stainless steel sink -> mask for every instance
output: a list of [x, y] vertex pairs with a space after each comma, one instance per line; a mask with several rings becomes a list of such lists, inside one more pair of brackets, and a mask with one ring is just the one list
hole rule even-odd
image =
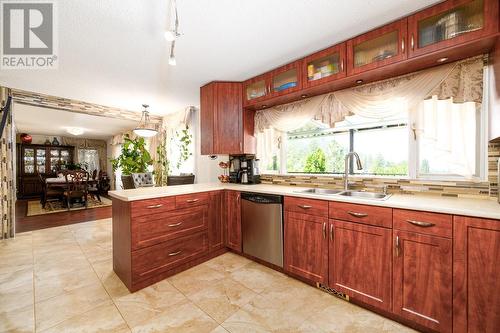
[[340, 196], [353, 197], [358, 198], [369, 199], [380, 200], [384, 200], [388, 199], [391, 195], [390, 194], [374, 193], [370, 192], [352, 191], [346, 191], [339, 193]]
[[325, 189], [315, 188], [311, 188], [309, 189], [293, 191], [296, 193], [315, 194], [320, 195], [334, 195], [338, 194], [342, 192], [342, 190]]

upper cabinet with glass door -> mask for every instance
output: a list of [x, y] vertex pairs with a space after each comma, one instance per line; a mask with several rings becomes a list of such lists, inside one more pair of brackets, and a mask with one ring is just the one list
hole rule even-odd
[[321, 51], [320, 51], [305, 58], [303, 64], [304, 87], [310, 87], [318, 85], [341, 78], [346, 77], [345, 65], [346, 47], [346, 43], [342, 43]]
[[269, 88], [270, 84], [268, 75], [265, 74], [258, 76], [244, 82], [243, 85], [244, 101], [244, 105], [250, 105], [257, 102], [261, 101], [269, 97], [270, 93]]
[[302, 61], [296, 61], [294, 62], [283, 66], [272, 71], [268, 74], [270, 78], [270, 90], [273, 97], [282, 95], [297, 91], [302, 89], [302, 84], [301, 67]]
[[499, 13], [498, 0], [449, 0], [425, 10], [419, 12], [409, 17], [408, 22], [409, 37], [410, 39], [409, 56], [412, 57], [439, 50], [456, 45], [494, 34], [498, 31], [498, 17]]
[[407, 27], [407, 19], [405, 18], [369, 32], [352, 39], [347, 42], [347, 74], [350, 75], [358, 74], [372, 69], [391, 64], [407, 59], [407, 49], [406, 45]]

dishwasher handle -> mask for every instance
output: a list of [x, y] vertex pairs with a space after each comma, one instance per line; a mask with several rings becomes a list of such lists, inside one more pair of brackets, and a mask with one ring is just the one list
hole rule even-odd
[[282, 204], [283, 200], [282, 196], [253, 193], [241, 193], [241, 199], [261, 204]]

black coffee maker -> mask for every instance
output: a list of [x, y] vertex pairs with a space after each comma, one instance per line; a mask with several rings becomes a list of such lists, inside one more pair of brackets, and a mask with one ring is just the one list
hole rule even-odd
[[259, 160], [254, 158], [256, 156], [247, 155], [243, 156], [230, 156], [230, 166], [229, 170], [230, 180], [231, 183], [252, 184], [259, 184], [260, 182]]

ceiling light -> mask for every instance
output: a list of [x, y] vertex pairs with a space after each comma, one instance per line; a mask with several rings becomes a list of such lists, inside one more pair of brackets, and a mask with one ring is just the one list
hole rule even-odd
[[146, 104], [143, 104], [144, 109], [142, 113], [141, 119], [139, 125], [132, 131], [137, 135], [143, 137], [151, 137], [155, 136], [158, 132], [156, 125], [151, 123], [148, 110], [146, 109], [150, 106]]
[[362, 84], [364, 81], [362, 79], [358, 79], [357, 81], [356, 79], [356, 84]]
[[444, 57], [439, 59], [438, 58], [437, 62], [440, 63], [447, 61], [449, 58], [448, 57]]
[[76, 136], [81, 135], [86, 131], [82, 128], [74, 127], [69, 127], [65, 129], [67, 130], [66, 131], [71, 134]]
[[168, 61], [168, 64], [172, 66], [176, 66], [176, 61], [174, 52], [175, 46], [175, 41], [173, 41], [171, 45], [170, 53]]

